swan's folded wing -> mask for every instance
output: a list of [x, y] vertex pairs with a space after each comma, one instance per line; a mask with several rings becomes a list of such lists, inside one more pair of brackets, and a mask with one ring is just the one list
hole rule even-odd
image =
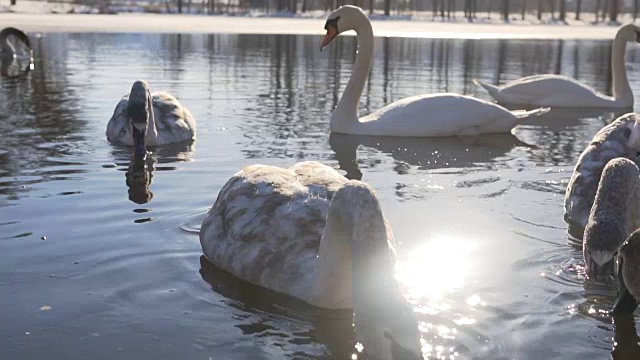
[[[310, 191], [311, 182], [306, 186], [298, 181], [298, 175], [293, 170], [264, 165], [251, 165], [234, 175], [221, 190], [216, 201], [204, 219], [200, 235], [200, 240], [205, 256], [219, 267], [246, 281], [283, 293], [294, 293], [299, 289], [306, 288], [313, 272], [322, 234], [326, 223], [326, 217], [333, 192], [324, 190], [325, 198], [317, 189]], [[327, 182], [321, 179], [313, 183], [318, 187]], [[302, 293], [297, 297], [306, 298]]]
[[571, 78], [563, 75], [546, 74], [544, 75], [536, 75], [523, 78], [514, 81], [504, 86], [501, 90], [501, 95], [508, 96], [511, 100], [525, 103], [535, 100], [539, 102], [545, 99], [550, 99], [557, 100], [558, 97], [565, 101], [577, 101], [591, 98], [598, 95], [594, 89]]
[[160, 144], [193, 140], [195, 137], [195, 122], [192, 115], [188, 109], [180, 104], [176, 98], [170, 94], [165, 92], [153, 92], [152, 98], [157, 130]]
[[128, 102], [128, 95], [125, 95], [120, 101], [117, 105], [112, 116], [107, 125], [106, 135], [109, 142], [121, 142], [126, 141], [127, 137], [128, 127], [128, 122], [126, 114], [126, 110]]

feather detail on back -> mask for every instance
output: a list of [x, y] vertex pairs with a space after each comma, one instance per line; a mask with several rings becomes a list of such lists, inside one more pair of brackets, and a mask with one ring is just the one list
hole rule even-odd
[[[196, 126], [194, 118], [188, 109], [180, 104], [178, 100], [169, 93], [159, 91], [152, 93], [153, 110], [155, 123], [157, 131], [157, 138], [153, 139], [149, 137], [154, 136], [151, 132], [147, 132], [147, 142], [151, 145], [161, 145], [170, 143], [190, 141], [194, 140], [196, 135]], [[124, 145], [133, 145], [133, 136], [131, 130], [131, 125], [126, 113], [129, 95], [125, 95], [120, 101], [116, 107], [112, 116], [107, 126], [106, 136], [108, 141]]]
[[615, 121], [601, 129], [595, 136], [580, 156], [566, 190], [565, 197], [565, 220], [571, 225], [580, 225], [583, 229], [587, 222], [594, 200], [602, 172], [606, 164], [611, 160], [618, 157], [627, 158], [638, 164], [639, 140], [639, 126], [637, 114], [631, 113], [622, 116]]
[[316, 162], [301, 162], [288, 169], [264, 165], [252, 165], [244, 168], [230, 179], [221, 190], [216, 201], [204, 219], [201, 230], [200, 239], [205, 256], [216, 265], [230, 272], [243, 280], [280, 292], [289, 294], [302, 299], [308, 298], [308, 290], [313, 283], [320, 241], [325, 227], [327, 214], [333, 196], [348, 180], [331, 168]]

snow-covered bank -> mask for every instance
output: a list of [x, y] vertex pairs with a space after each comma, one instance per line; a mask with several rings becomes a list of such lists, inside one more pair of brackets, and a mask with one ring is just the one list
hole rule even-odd
[[[143, 32], [166, 33], [226, 33], [249, 34], [312, 34], [319, 35], [324, 33], [324, 18], [285, 18], [179, 15], [141, 14], [100, 15], [88, 14], [27, 14], [5, 13], [0, 15], [0, 27], [15, 26], [30, 32]], [[440, 22], [405, 20], [372, 20], [375, 36], [446, 38], [514, 38], [547, 39], [612, 39], [617, 28], [613, 26], [600, 26], [532, 25]]]

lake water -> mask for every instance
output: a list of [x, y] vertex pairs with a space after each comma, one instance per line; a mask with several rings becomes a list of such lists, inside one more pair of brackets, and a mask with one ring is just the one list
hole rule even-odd
[[[349, 358], [355, 350], [351, 311], [321, 311], [239, 281], [203, 261], [197, 233], [201, 220], [227, 179], [244, 165], [258, 163], [287, 166], [302, 160], [319, 160], [352, 177], [361, 177], [375, 188], [399, 242], [397, 276], [408, 287], [407, 295], [415, 304], [429, 359], [600, 359], [610, 357], [615, 340], [618, 359], [640, 356], [632, 320], [622, 321], [616, 329], [605, 312], [615, 300], [616, 285], [589, 282], [584, 279], [580, 248], [567, 239], [562, 196], [576, 160], [589, 139], [615, 114], [578, 111], [555, 111], [515, 128], [514, 135], [495, 135], [464, 139], [397, 139], [329, 135], [328, 119], [350, 75], [355, 54], [355, 37], [343, 37], [320, 53], [318, 36], [82, 34], [44, 34], [35, 39], [35, 70], [23, 77], [0, 80], [0, 247], [0, 359], [68, 358], [211, 359]], [[494, 83], [542, 72], [565, 73], [606, 92], [609, 86], [609, 41], [515, 41], [376, 38], [374, 64], [362, 98], [361, 110], [364, 114], [402, 97], [429, 92], [461, 92], [489, 98], [471, 82], [475, 77]], [[170, 90], [191, 110], [198, 122], [198, 138], [194, 145], [162, 148], [150, 155], [148, 171], [130, 168], [131, 149], [109, 145], [103, 132], [116, 104], [138, 78], [148, 80], [153, 89]], [[639, 48], [630, 47], [626, 60], [633, 90], [640, 95]]]

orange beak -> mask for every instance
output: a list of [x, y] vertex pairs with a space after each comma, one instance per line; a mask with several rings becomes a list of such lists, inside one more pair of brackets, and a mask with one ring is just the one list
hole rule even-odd
[[338, 34], [338, 32], [336, 28], [332, 26], [328, 26], [326, 35], [323, 39], [321, 46], [321, 50], [329, 44]]

